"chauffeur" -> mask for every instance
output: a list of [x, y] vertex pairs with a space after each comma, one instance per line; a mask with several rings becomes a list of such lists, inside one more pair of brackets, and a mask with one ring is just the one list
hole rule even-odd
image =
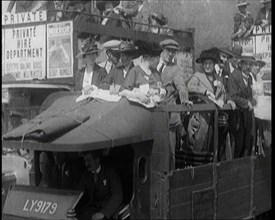
[[101, 163], [101, 151], [98, 150], [96, 151], [85, 152], [83, 156], [84, 158], [85, 164], [88, 171], [82, 175], [78, 189], [84, 191], [84, 195], [77, 208], [78, 218], [80, 220], [91, 220], [108, 219], [112, 217], [118, 209], [121, 204], [123, 196], [122, 188], [120, 179], [114, 168], [106, 166]]

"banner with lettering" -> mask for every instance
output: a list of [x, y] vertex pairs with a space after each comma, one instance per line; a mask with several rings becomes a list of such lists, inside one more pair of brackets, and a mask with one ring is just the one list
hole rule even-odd
[[45, 10], [41, 10], [41, 11], [32, 12], [16, 13], [6, 13], [2, 15], [2, 25], [11, 25], [28, 23], [39, 22], [47, 21], [47, 13]]
[[71, 20], [66, 22], [53, 23], [47, 25], [47, 78], [56, 78], [73, 77], [73, 24]]
[[13, 28], [4, 29], [4, 46], [4, 74], [12, 74], [16, 80], [31, 80], [36, 78], [39, 79], [45, 79], [46, 61], [46, 25], [36, 25], [32, 26]]

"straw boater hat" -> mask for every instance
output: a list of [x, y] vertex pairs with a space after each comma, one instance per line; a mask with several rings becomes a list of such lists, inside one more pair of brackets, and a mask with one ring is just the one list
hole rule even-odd
[[101, 11], [105, 11], [105, 5], [108, 3], [112, 3], [113, 7], [115, 7], [119, 5], [120, 3], [120, 1], [118, 0], [99, 0], [101, 1], [96, 1], [96, 8]]
[[266, 62], [262, 60], [262, 56], [258, 55], [260, 54], [256, 54], [254, 55], [255, 59], [255, 62], [261, 66], [261, 68], [265, 66], [266, 64]]
[[199, 63], [203, 63], [205, 60], [210, 59], [214, 61], [214, 63], [217, 63], [217, 58], [213, 52], [213, 48], [211, 49], [202, 51], [199, 58], [196, 59], [196, 62]]
[[245, 1], [247, 0], [238, 0], [238, 4], [237, 2], [236, 7], [246, 6], [250, 4]]
[[160, 47], [161, 45], [162, 49], [172, 49], [177, 50], [179, 49], [179, 45], [175, 40], [171, 39], [168, 39], [164, 40], [160, 42]]
[[254, 56], [254, 54], [248, 53], [242, 53], [239, 59], [239, 63], [243, 62], [241, 61], [246, 61], [255, 62], [256, 60]]
[[97, 42], [91, 39], [86, 39], [81, 48], [81, 52], [77, 54], [77, 58], [83, 57], [83, 55], [95, 53], [97, 53], [101, 51], [102, 51], [102, 47], [99, 42]]

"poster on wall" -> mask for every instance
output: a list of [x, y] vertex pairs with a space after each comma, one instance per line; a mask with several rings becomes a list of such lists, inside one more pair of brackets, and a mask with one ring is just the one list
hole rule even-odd
[[47, 78], [58, 78], [73, 77], [73, 24], [71, 20], [67, 22], [63, 22], [48, 24], [47, 27]]
[[43, 79], [45, 78], [46, 62], [46, 25], [37, 25], [33, 26], [14, 28], [8, 28], [4, 30], [4, 46], [4, 74], [12, 74], [16, 80], [22, 80]]

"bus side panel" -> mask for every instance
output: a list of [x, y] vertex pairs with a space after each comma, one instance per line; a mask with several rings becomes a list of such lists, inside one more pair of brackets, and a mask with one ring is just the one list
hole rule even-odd
[[246, 158], [238, 159], [233, 161], [225, 162], [220, 163], [220, 166], [217, 166], [217, 178], [218, 176], [217, 189], [218, 194], [217, 203], [217, 219], [243, 218], [249, 216], [250, 212], [251, 186], [251, 169], [253, 169], [250, 157]]
[[254, 183], [254, 204], [255, 210], [254, 215], [258, 215], [269, 210], [271, 210], [271, 187], [272, 189], [271, 182], [271, 155], [269, 155], [265, 157], [259, 156], [255, 159], [255, 169], [254, 178], [255, 176]]
[[209, 164], [210, 165], [200, 166], [183, 170], [178, 170], [173, 172], [173, 173], [169, 178], [169, 219], [191, 219], [193, 215], [192, 214], [192, 196], [194, 191], [203, 190], [209, 188], [213, 186], [213, 166]]

